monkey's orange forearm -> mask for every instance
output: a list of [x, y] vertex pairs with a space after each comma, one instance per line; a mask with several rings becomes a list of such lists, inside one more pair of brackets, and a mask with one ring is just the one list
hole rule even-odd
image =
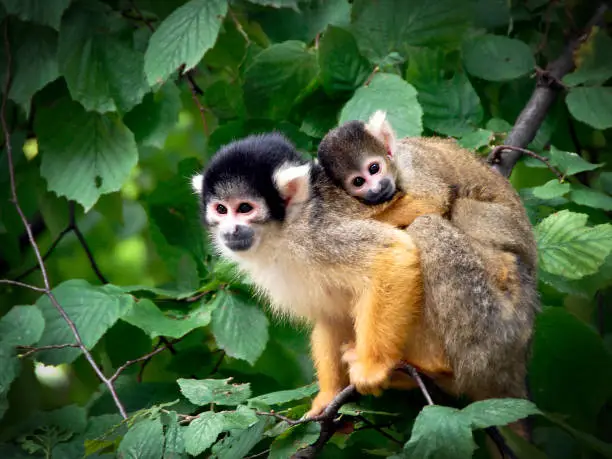
[[413, 197], [407, 194], [398, 199], [372, 218], [378, 221], [384, 222], [396, 227], [404, 227], [408, 226], [417, 218], [422, 215], [431, 214], [443, 215], [449, 210], [438, 201], [426, 199], [421, 199]]

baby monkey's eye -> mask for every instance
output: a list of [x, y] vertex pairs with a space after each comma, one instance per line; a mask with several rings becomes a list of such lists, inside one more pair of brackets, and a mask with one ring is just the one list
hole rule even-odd
[[253, 207], [251, 204], [244, 202], [238, 206], [237, 211], [239, 213], [249, 213], [252, 209], [253, 211]]
[[362, 177], [356, 177], [352, 180], [352, 184], [356, 187], [360, 187], [364, 185], [365, 181], [366, 180]]
[[216, 210], [218, 214], [227, 214], [228, 210], [224, 205], [220, 204], [219, 203], [216, 207]]
[[380, 167], [379, 163], [375, 163], [377, 162], [373, 163], [369, 166], [368, 170], [371, 175], [375, 175], [376, 174], [380, 171]]

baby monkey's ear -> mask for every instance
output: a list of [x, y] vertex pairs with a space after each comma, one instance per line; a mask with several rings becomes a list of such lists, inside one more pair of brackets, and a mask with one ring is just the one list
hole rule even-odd
[[198, 175], [194, 175], [191, 179], [191, 187], [194, 193], [200, 195], [201, 195], [203, 187], [203, 175], [201, 174], [196, 174]]
[[386, 112], [378, 109], [369, 119], [365, 126], [365, 130], [373, 136], [384, 145], [388, 155], [392, 157], [396, 149], [396, 135], [386, 117]]
[[309, 198], [310, 192], [310, 178], [311, 164], [297, 165], [285, 165], [279, 168], [274, 174], [274, 182], [282, 198], [285, 199], [285, 205], [288, 206], [293, 204], [305, 202]]

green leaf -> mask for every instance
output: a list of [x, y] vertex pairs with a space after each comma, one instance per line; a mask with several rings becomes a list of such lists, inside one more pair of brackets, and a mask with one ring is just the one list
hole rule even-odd
[[318, 389], [318, 385], [315, 383], [295, 389], [279, 391], [265, 394], [249, 399], [249, 405], [259, 406], [261, 404], [268, 406], [279, 405], [309, 397], [317, 393]]
[[212, 48], [217, 38], [223, 19], [227, 12], [228, 4], [226, 0], [192, 0], [175, 10], [165, 19], [151, 37], [145, 56], [144, 70], [150, 85], [163, 82], [184, 63], [186, 72], [198, 64], [208, 49]]
[[7, 394], [11, 384], [16, 377], [18, 376], [21, 369], [21, 364], [16, 355], [14, 347], [5, 345], [4, 343], [0, 343], [0, 368], [3, 368], [0, 372], [0, 401]]
[[593, 328], [562, 308], [547, 307], [537, 316], [532, 347], [533, 356], [529, 364], [529, 378], [533, 400], [541, 410], [568, 416], [568, 420], [575, 426], [583, 423], [589, 427], [612, 394], [612, 387], [609, 382], [612, 378], [612, 357], [606, 349], [602, 339]]
[[318, 71], [316, 56], [301, 42], [292, 40], [272, 45], [258, 54], [247, 68], [245, 72], [244, 94], [247, 110], [252, 116], [280, 120], [285, 119], [298, 97], [314, 79]]
[[573, 186], [569, 196], [570, 199], [577, 204], [608, 211], [612, 211], [612, 197], [602, 192], [585, 187], [581, 187]]
[[[573, 152], [568, 152], [559, 150], [552, 145], [549, 154], [551, 163], [555, 166], [565, 175], [574, 175], [581, 172], [594, 170], [603, 166], [603, 164], [593, 164], [587, 161], [577, 154]], [[539, 164], [543, 164], [540, 161]]]
[[222, 441], [217, 442], [212, 449], [212, 458], [225, 459], [241, 459], [245, 457], [258, 442], [262, 439], [264, 430], [267, 423], [267, 419], [260, 419], [256, 424], [245, 430], [230, 430], [229, 435], [225, 437]]
[[163, 412], [162, 416], [162, 420], [167, 427], [165, 436], [164, 453], [163, 455], [164, 459], [179, 459], [184, 457], [185, 447], [185, 443], [183, 435], [183, 430], [178, 421], [178, 416], [176, 412], [171, 412], [167, 414]]
[[308, 446], [316, 441], [320, 434], [321, 427], [319, 423], [310, 423], [302, 424], [292, 427], [277, 437], [271, 445], [270, 450], [269, 459], [284, 459], [290, 457], [299, 450]]
[[451, 136], [462, 136], [473, 131], [481, 122], [483, 117], [483, 109], [477, 93], [464, 73], [456, 73], [451, 79], [415, 84], [418, 91], [418, 99], [424, 109], [423, 124], [428, 128], [440, 134]]
[[249, 2], [257, 4], [264, 6], [268, 6], [276, 8], [291, 8], [297, 11], [299, 10], [297, 4], [299, 0], [248, 0]]
[[414, 87], [395, 75], [387, 74], [376, 74], [369, 85], [358, 89], [344, 107], [340, 115], [339, 124], [352, 120], [367, 121], [376, 110], [386, 110], [387, 118], [393, 127], [398, 138], [422, 135], [422, 110], [417, 99], [417, 92]]
[[469, 420], [463, 417], [459, 411], [453, 408], [433, 405], [424, 407], [417, 417], [415, 421], [410, 439], [404, 446], [404, 454], [410, 457], [427, 459], [432, 458], [440, 459], [445, 458], [452, 459], [471, 458], [476, 446], [473, 440]]
[[23, 346], [29, 346], [38, 342], [42, 335], [45, 325], [45, 321], [39, 309], [35, 306], [14, 306], [0, 320], [0, 344], [12, 347], [20, 345]]
[[581, 84], [598, 85], [602, 84], [612, 76], [612, 40], [600, 27], [593, 27], [587, 38], [580, 45], [574, 53], [574, 59], [576, 63], [576, 70], [564, 76], [562, 80], [565, 85], [574, 86]]
[[489, 145], [494, 138], [494, 132], [489, 130], [482, 129], [478, 129], [465, 135], [458, 139], [458, 143], [464, 148], [473, 151], [477, 150], [481, 148]]
[[203, 380], [187, 379], [178, 379], [177, 381], [184, 396], [191, 402], [200, 406], [212, 403], [223, 405], [237, 405], [242, 403], [250, 397], [251, 393], [249, 384], [229, 384], [230, 378], [226, 379], [207, 379]]
[[180, 93], [175, 84], [171, 82], [166, 82], [158, 91], [154, 93], [147, 94], [141, 103], [124, 116], [124, 121], [127, 127], [134, 133], [135, 139], [140, 145], [159, 148], [163, 148], [168, 134], [177, 123], [182, 106], [180, 98]]
[[592, 227], [586, 227], [587, 215], [564, 210], [551, 215], [538, 224], [535, 229], [538, 247], [540, 269], [550, 273], [563, 276], [569, 279], [577, 279], [596, 272], [612, 250], [612, 224], [603, 224]]
[[606, 87], [578, 87], [570, 89], [565, 99], [566, 104], [571, 114], [574, 118], [595, 128], [602, 130], [612, 127], [612, 88]]
[[86, 211], [90, 210], [101, 195], [118, 191], [129, 176], [138, 159], [137, 147], [132, 134], [115, 114], [102, 115], [97, 113], [87, 112], [78, 104], [63, 98], [53, 106], [39, 109], [35, 121], [35, 131], [38, 137], [41, 158], [41, 173], [48, 183], [48, 188], [59, 196], [64, 196], [81, 204]]
[[530, 400], [506, 398], [508, 399], [489, 399], [472, 403], [465, 408], [461, 410], [461, 415], [471, 424], [472, 428], [476, 428], [483, 429], [492, 426], [502, 426], [508, 424], [535, 414], [542, 414], [536, 406]]
[[215, 308], [212, 314], [212, 329], [217, 345], [232, 357], [245, 360], [253, 365], [265, 349], [268, 339], [268, 320], [263, 312], [255, 306], [247, 304], [238, 296], [224, 291], [219, 291], [215, 300]]
[[18, 104], [27, 106], [35, 93], [59, 77], [57, 57], [57, 33], [49, 28], [27, 24], [21, 29], [19, 45], [13, 57], [12, 83], [9, 94], [10, 99]]
[[[117, 287], [112, 285], [94, 286], [81, 279], [73, 279], [64, 282], [52, 290], [53, 294], [68, 316], [74, 323], [86, 347], [92, 349], [105, 332], [123, 315], [128, 312], [134, 301], [132, 296], [124, 293]], [[39, 346], [56, 345], [75, 342], [74, 336], [68, 325], [46, 295], [38, 299], [36, 304], [43, 314], [46, 324], [42, 337], [38, 343]], [[74, 361], [81, 353], [81, 349], [71, 348], [38, 352], [37, 356], [43, 363], [55, 365]]]
[[468, 1], [443, 0], [439, 1], [415, 0], [408, 2], [401, 0], [357, 0], [353, 3], [352, 14], [352, 31], [364, 53], [378, 64], [392, 52], [397, 52], [405, 58], [409, 55], [411, 47], [432, 46], [457, 47], [469, 24], [468, 20], [472, 4]]
[[492, 81], [508, 81], [522, 76], [535, 69], [535, 61], [529, 46], [523, 41], [502, 36], [486, 34], [474, 38], [463, 44], [463, 60], [466, 70], [471, 74], [482, 79]]
[[62, 15], [70, 4], [72, 0], [54, 0], [50, 1], [44, 0], [1, 0], [8, 14], [17, 16], [22, 20], [50, 26], [59, 31], [60, 22]]
[[534, 196], [540, 199], [551, 199], [563, 196], [570, 191], [570, 183], [560, 183], [558, 179], [553, 179], [541, 186], [535, 187], [532, 190]]
[[141, 329], [152, 338], [163, 336], [177, 339], [181, 338], [196, 328], [207, 326], [210, 322], [211, 316], [210, 308], [203, 304], [190, 311], [166, 311], [162, 312], [153, 302], [147, 299], [140, 299], [121, 319]]
[[365, 81], [372, 70], [371, 66], [367, 60], [360, 54], [355, 39], [350, 33], [343, 29], [337, 27], [329, 26], [319, 44], [319, 50], [318, 59], [321, 70], [321, 77], [324, 89], [331, 93], [337, 92], [352, 91], [359, 86]]
[[108, 34], [107, 30], [112, 27], [108, 20], [109, 8], [99, 3], [86, 3], [87, 7], [73, 8], [63, 18], [59, 36], [58, 57], [60, 69], [65, 79], [73, 99], [79, 101], [86, 110], [102, 112], [117, 111], [126, 112], [138, 104], [149, 90], [144, 74], [144, 55], [133, 48], [130, 42], [120, 40], [116, 37]]
[[211, 446], [216, 440], [219, 434], [225, 431], [235, 429], [246, 429], [258, 421], [253, 411], [245, 409], [240, 409], [245, 407], [239, 407], [238, 411], [232, 412], [227, 411], [217, 413], [209, 411], [201, 413], [198, 418], [191, 422], [184, 432], [186, 451], [193, 456], [200, 454]]
[[122, 440], [118, 449], [119, 457], [127, 459], [129, 458], [138, 459], [161, 459], [164, 446], [164, 437], [162, 424], [159, 419], [144, 419], [130, 428]]

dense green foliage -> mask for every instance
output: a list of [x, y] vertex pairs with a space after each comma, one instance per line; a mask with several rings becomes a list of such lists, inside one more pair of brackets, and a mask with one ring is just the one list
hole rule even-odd
[[[537, 72], [562, 53], [571, 36], [586, 23], [596, 6], [587, 0], [560, 2], [539, 0], [299, 0], [0, 0], [3, 29], [0, 81], [10, 78], [3, 139], [10, 132], [18, 198], [44, 255], [55, 298], [74, 323], [93, 359], [113, 385], [130, 418], [124, 422], [108, 389], [98, 378], [51, 299], [40, 292], [0, 283], [0, 457], [122, 457], [155, 458], [204, 457], [237, 458], [268, 451], [271, 458], [286, 457], [319, 437], [318, 422], [293, 426], [263, 413], [275, 410], [293, 419], [303, 415], [317, 390], [308, 354], [308, 328], [271, 317], [262, 301], [214, 256], [201, 228], [196, 200], [188, 180], [222, 144], [256, 131], [281, 130], [302, 150], [314, 153], [322, 136], [341, 121], [366, 118], [376, 109], [386, 109], [399, 135], [449, 135], [481, 155], [502, 142], [535, 88]], [[538, 318], [529, 378], [534, 404], [513, 400], [494, 400], [455, 407], [437, 405], [425, 407], [421, 393], [386, 392], [381, 398], [364, 397], [340, 411], [355, 422], [353, 431], [336, 434], [323, 450], [322, 457], [486, 457], [482, 431], [533, 414], [535, 446], [508, 435], [519, 457], [612, 457], [612, 160], [612, 39], [604, 27], [592, 29], [574, 56], [577, 69], [563, 78], [564, 92], [550, 110], [530, 148], [548, 158], [564, 177], [562, 182], [537, 159], [521, 159], [512, 176], [535, 227], [539, 249], [542, 312]], [[0, 278], [44, 286], [33, 251], [11, 197], [7, 147], [0, 151]], [[149, 361], [128, 362], [160, 349]]]

